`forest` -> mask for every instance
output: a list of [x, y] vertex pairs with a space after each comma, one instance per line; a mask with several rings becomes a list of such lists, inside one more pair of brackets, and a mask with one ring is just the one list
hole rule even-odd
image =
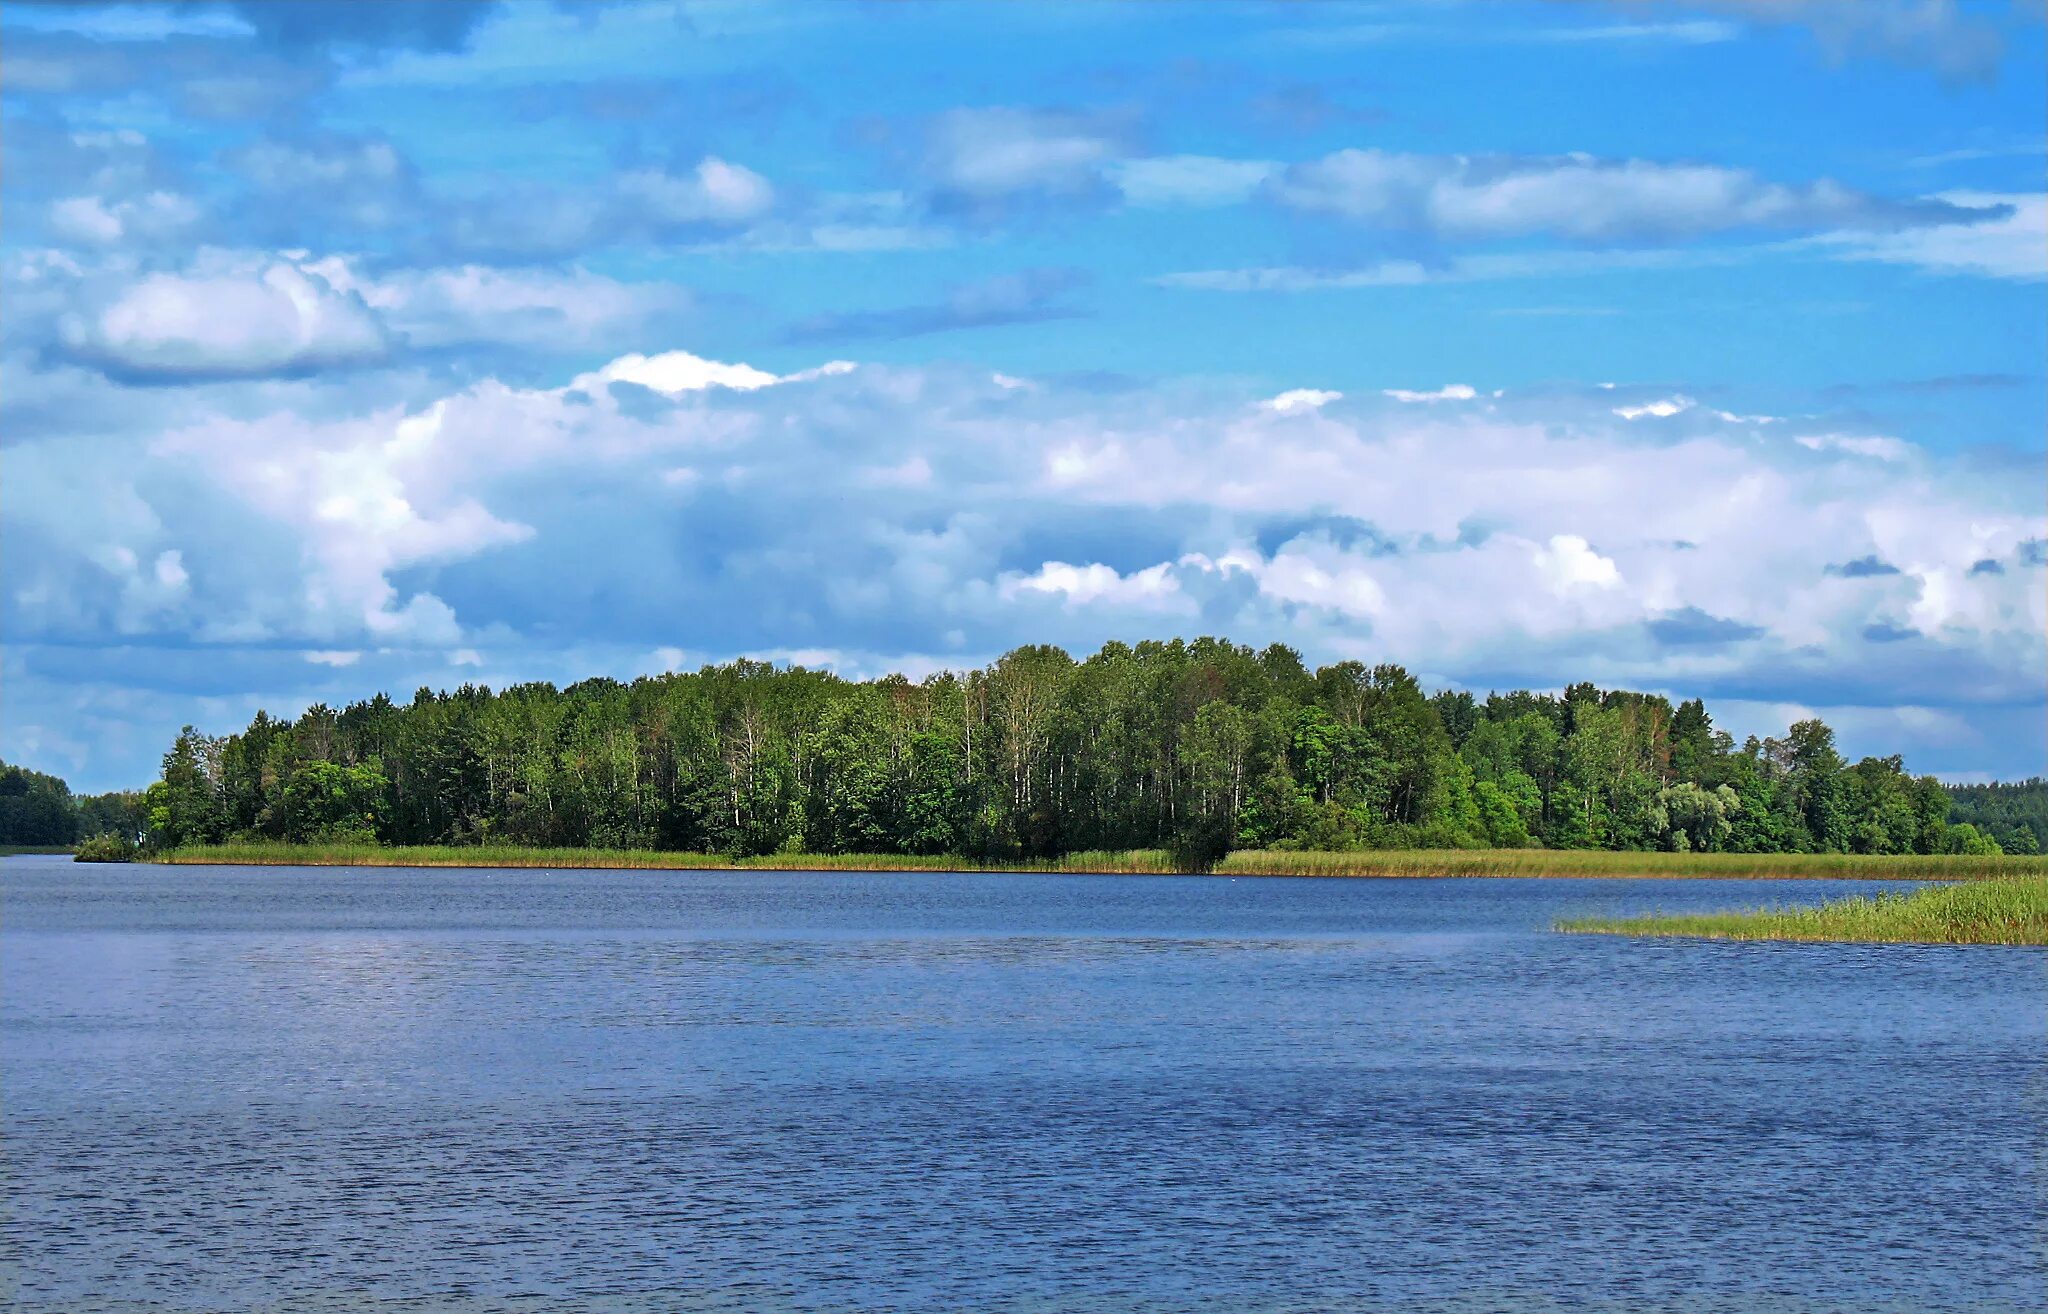
[[148, 823], [142, 795], [138, 792], [76, 796], [62, 778], [0, 762], [0, 848], [64, 848], [97, 834], [140, 833]]
[[747, 661], [634, 680], [420, 690], [405, 704], [381, 694], [338, 710], [316, 705], [292, 722], [259, 714], [236, 735], [180, 734], [144, 800], [141, 837], [153, 847], [256, 840], [643, 848], [750, 856], [782, 853], [954, 854], [985, 861], [1055, 857], [1076, 851], [1163, 848], [1196, 862], [1236, 849], [1524, 848], [1867, 854], [2038, 852], [2042, 822], [2017, 803], [1994, 815], [1967, 798], [1988, 826], [1954, 818], [1953, 792], [1888, 755], [1848, 763], [1819, 719], [1737, 745], [1699, 701], [1575, 684], [1560, 694], [1425, 692], [1402, 666], [1342, 662], [1310, 670], [1294, 650], [1207, 639], [1108, 645], [1083, 661], [1049, 645], [1018, 648], [984, 669], [853, 682], [819, 670]]
[[2042, 839], [2048, 839], [2048, 779], [2035, 777], [2016, 782], [1949, 785], [1951, 801], [1950, 822], [1971, 824], [1998, 843], [2006, 853], [2040, 853]]

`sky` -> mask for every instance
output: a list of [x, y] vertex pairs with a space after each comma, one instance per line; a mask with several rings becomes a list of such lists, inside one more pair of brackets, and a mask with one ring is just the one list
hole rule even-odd
[[1430, 687], [1555, 689], [1579, 680], [1701, 698], [1737, 738], [1821, 714], [1850, 755], [1904, 753], [1909, 768], [1964, 781], [2048, 772], [2048, 382], [2048, 49], [2040, 0], [1376, 0], [1327, 4], [309, 3], [8, 4], [0, 38], [0, 755], [96, 791], [146, 784], [173, 734], [426, 686], [638, 676], [750, 655], [867, 676], [978, 665], [1017, 645], [1204, 635], [1410, 668]]

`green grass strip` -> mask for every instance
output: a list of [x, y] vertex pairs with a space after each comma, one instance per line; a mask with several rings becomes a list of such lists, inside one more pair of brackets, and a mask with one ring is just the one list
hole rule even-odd
[[1948, 944], [2048, 945], [2048, 877], [2030, 876], [1926, 888], [1910, 892], [1850, 897], [1804, 908], [1762, 908], [1749, 911], [1696, 914], [1659, 914], [1627, 918], [1587, 918], [1559, 922], [1556, 929], [1576, 933], [1748, 940]]
[[[1222, 875], [1402, 877], [1491, 876], [1536, 877], [1974, 880], [2031, 874], [2048, 877], [2048, 857], [1685, 854], [1559, 850], [1416, 850], [1343, 852], [1237, 851], [1212, 868]], [[401, 846], [251, 842], [186, 848], [158, 856], [157, 861], [186, 864], [702, 870], [983, 871], [1160, 874], [1175, 872], [1173, 856], [1163, 850], [1083, 852], [1045, 861], [980, 862], [955, 855], [841, 854], [776, 854], [737, 860], [722, 855], [671, 851], [495, 846]]]
[[2034, 874], [2048, 876], [2048, 856], [2018, 856], [1680, 853], [1625, 851], [1520, 849], [1321, 852], [1235, 851], [1216, 866], [1218, 873], [1248, 875], [1591, 877], [1629, 878], [1978, 880]]
[[959, 871], [1002, 871], [1161, 874], [1175, 871], [1170, 854], [1163, 850], [1073, 853], [1054, 860], [984, 864], [952, 855], [783, 853], [738, 859], [724, 855], [680, 851], [504, 846], [398, 846], [253, 842], [179, 848], [156, 856], [152, 860], [172, 864], [229, 865], [680, 870]]

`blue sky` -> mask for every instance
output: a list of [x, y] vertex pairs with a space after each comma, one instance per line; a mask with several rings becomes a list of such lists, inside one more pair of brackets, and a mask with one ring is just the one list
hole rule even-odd
[[0, 61], [4, 125], [0, 753], [94, 789], [143, 784], [172, 733], [418, 686], [651, 673], [744, 654], [911, 675], [985, 660], [1018, 643], [1217, 633], [1333, 659], [1398, 660], [1440, 686], [1553, 688], [1576, 679], [1704, 697], [1737, 735], [1824, 714], [1852, 752], [1894, 752], [1953, 779], [2040, 774], [2046, 764], [2047, 90], [2041, 4], [1934, 0], [1413, 0], [1291, 5], [441, 3], [8, 5]]

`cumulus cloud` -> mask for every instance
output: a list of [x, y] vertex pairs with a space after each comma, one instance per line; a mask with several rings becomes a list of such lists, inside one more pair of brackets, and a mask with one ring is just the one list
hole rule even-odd
[[390, 348], [384, 327], [359, 297], [339, 291], [317, 275], [284, 261], [261, 267], [194, 274], [150, 274], [126, 286], [103, 305], [87, 313], [68, 317], [61, 329], [65, 350], [115, 377], [148, 383], [290, 375], [381, 362]]
[[1054, 596], [1069, 604], [1105, 604], [1127, 609], [1136, 608], [1156, 613], [1186, 612], [1192, 609], [1177, 606], [1179, 587], [1170, 563], [1162, 563], [1125, 575], [1101, 562], [1078, 566], [1061, 561], [1047, 561], [1031, 574], [1009, 573], [1000, 578], [997, 591], [1007, 600], [1030, 594]]
[[1899, 229], [2000, 219], [2011, 213], [2003, 204], [1971, 205], [1940, 199], [1897, 201], [1878, 198], [1827, 180], [1803, 184], [1772, 183], [1747, 170], [1704, 164], [1602, 159], [1580, 154], [1553, 157], [1422, 155], [1348, 148], [1283, 170], [1266, 190], [1280, 205], [1385, 231], [1419, 233], [1450, 239], [1482, 239], [1544, 234], [1587, 242], [1670, 241], [1741, 230]]
[[[1570, 401], [1495, 397], [1487, 408], [1419, 411], [1400, 401], [1352, 403], [1338, 419], [1314, 390], [1220, 408], [1161, 391], [1104, 396], [1046, 384], [1007, 388], [986, 373], [829, 366], [783, 374], [679, 351], [623, 357], [554, 388], [517, 388], [486, 380], [427, 405], [315, 423], [280, 414], [179, 429], [150, 444], [144, 471], [186, 471], [299, 546], [264, 557], [287, 576], [256, 596], [320, 601], [295, 622], [281, 601], [250, 624], [323, 651], [403, 635], [448, 642], [495, 625], [528, 635], [591, 626], [643, 651], [674, 639], [663, 618], [680, 608], [714, 626], [692, 646], [815, 645], [913, 651], [959, 631], [977, 651], [1037, 637], [1005, 609], [1041, 601], [1057, 637], [1121, 632], [1120, 607], [1164, 607], [1187, 625], [1292, 638], [1324, 654], [1372, 650], [1450, 676], [1542, 662], [1549, 643], [1622, 679], [1671, 678], [1657, 653], [1682, 647], [1695, 662], [1838, 652], [1853, 667], [1867, 625], [1911, 625], [1930, 643], [2001, 673], [1982, 688], [2013, 688], [2040, 647], [2040, 598], [1974, 563], [2016, 557], [2041, 536], [2041, 516], [2009, 484], [1934, 465], [1915, 450], [1897, 462], [1759, 436], [1704, 413], [1683, 437], [1633, 438], [1628, 423]], [[213, 554], [169, 531], [195, 587], [207, 585]], [[150, 501], [150, 515], [170, 526], [184, 508]], [[576, 588], [546, 587], [551, 571], [574, 568]], [[154, 540], [135, 540], [144, 575]]]
[[1539, 568], [1557, 591], [1579, 588], [1611, 589], [1620, 587], [1623, 582], [1615, 562], [1599, 553], [1581, 536], [1553, 535], [1534, 555]]
[[[0, 602], [9, 633], [30, 646], [82, 633], [166, 634], [228, 653], [278, 649], [299, 672], [332, 671], [324, 654], [412, 652], [413, 667], [360, 658], [358, 679], [406, 681], [468, 649], [486, 655], [491, 678], [572, 677], [671, 647], [705, 655], [829, 650], [850, 665], [978, 659], [1029, 640], [1088, 648], [1105, 638], [1207, 632], [1294, 643], [1315, 659], [1402, 660], [1432, 680], [1500, 687], [1584, 678], [1730, 698], [2009, 707], [2038, 701], [2048, 604], [2024, 563], [2043, 556], [2041, 508], [2017, 481], [1905, 450], [1886, 461], [1689, 411], [1684, 430], [1651, 430], [1611, 415], [1608, 397], [1495, 395], [1483, 406], [1430, 406], [1302, 389], [1269, 400], [1147, 387], [1103, 393], [1043, 379], [1011, 387], [985, 369], [826, 365], [784, 373], [681, 351], [628, 355], [547, 388], [484, 379], [426, 400], [313, 415], [297, 399], [155, 426], [85, 452], [61, 436], [26, 440], [9, 454], [10, 591]], [[111, 461], [119, 476], [96, 482], [81, 469]]]

